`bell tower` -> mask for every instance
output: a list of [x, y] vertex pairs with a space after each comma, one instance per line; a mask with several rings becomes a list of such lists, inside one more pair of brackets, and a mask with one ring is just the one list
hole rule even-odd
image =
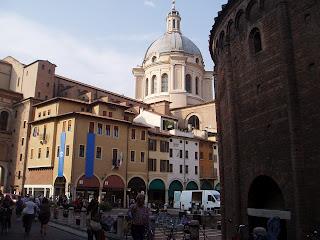
[[172, 3], [172, 8], [170, 12], [168, 13], [167, 20], [167, 31], [168, 33], [175, 32], [181, 32], [180, 30], [180, 26], [181, 18], [179, 13], [180, 12], [175, 9], [175, 0], [173, 0]]

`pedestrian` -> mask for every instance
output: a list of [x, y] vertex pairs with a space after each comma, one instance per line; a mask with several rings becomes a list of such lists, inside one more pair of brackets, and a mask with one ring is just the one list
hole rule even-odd
[[23, 210], [23, 207], [24, 203], [21, 196], [18, 196], [18, 199], [16, 203], [16, 214], [17, 218], [20, 218]]
[[44, 197], [40, 206], [40, 208], [39, 217], [38, 217], [41, 224], [41, 229], [40, 231], [41, 235], [42, 235], [46, 236], [47, 230], [47, 226], [50, 219], [50, 207], [48, 199]]
[[94, 236], [96, 240], [99, 240], [102, 229], [102, 227], [100, 223], [101, 219], [101, 217], [99, 209], [99, 204], [97, 200], [98, 199], [93, 198], [89, 204], [87, 211], [87, 228], [88, 240], [93, 240], [93, 238]]
[[139, 193], [136, 199], [136, 203], [132, 205], [131, 205], [129, 210], [128, 215], [132, 222], [131, 229], [131, 233], [134, 240], [143, 240], [146, 232], [149, 228], [149, 210], [145, 205], [145, 198], [144, 194]]
[[23, 225], [25, 229], [25, 233], [28, 235], [30, 232], [35, 215], [35, 213], [38, 209], [37, 205], [35, 204], [34, 199], [33, 197], [29, 197], [28, 201], [26, 202], [25, 202], [24, 206], [25, 206], [23, 210]]
[[14, 204], [14, 203], [11, 198], [10, 195], [6, 195], [3, 201], [2, 206], [4, 209], [6, 216], [6, 224], [9, 230], [11, 227], [11, 220], [12, 212]]

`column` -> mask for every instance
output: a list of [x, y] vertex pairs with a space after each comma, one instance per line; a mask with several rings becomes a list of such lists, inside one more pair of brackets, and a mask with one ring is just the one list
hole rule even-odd
[[168, 206], [169, 201], [168, 190], [168, 189], [165, 189], [165, 202]]
[[34, 187], [32, 187], [32, 194], [30, 195], [34, 196]]
[[175, 77], [175, 65], [173, 64], [171, 64], [171, 68], [169, 80], [169, 92], [175, 89], [174, 87]]
[[181, 87], [184, 92], [185, 90], [185, 82], [186, 68], [185, 70], [186, 66], [184, 63], [182, 66], [182, 71], [181, 82], [182, 80], [181, 86], [183, 87]]

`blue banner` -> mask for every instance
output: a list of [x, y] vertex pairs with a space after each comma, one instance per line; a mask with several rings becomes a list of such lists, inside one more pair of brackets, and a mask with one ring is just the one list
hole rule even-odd
[[58, 177], [63, 177], [64, 171], [64, 160], [65, 150], [66, 134], [65, 132], [62, 132], [60, 136], [60, 148], [59, 153], [58, 170]]
[[95, 134], [93, 133], [88, 133], [87, 136], [87, 145], [86, 156], [85, 173], [85, 177], [87, 178], [91, 178], [94, 174], [94, 167], [95, 149]]

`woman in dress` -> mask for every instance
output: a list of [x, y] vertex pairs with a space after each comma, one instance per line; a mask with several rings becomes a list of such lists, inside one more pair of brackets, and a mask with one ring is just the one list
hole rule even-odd
[[48, 199], [44, 197], [40, 206], [39, 220], [41, 224], [41, 230], [39, 231], [42, 233], [40, 234], [45, 236], [47, 231], [47, 226], [50, 219], [50, 207]]

